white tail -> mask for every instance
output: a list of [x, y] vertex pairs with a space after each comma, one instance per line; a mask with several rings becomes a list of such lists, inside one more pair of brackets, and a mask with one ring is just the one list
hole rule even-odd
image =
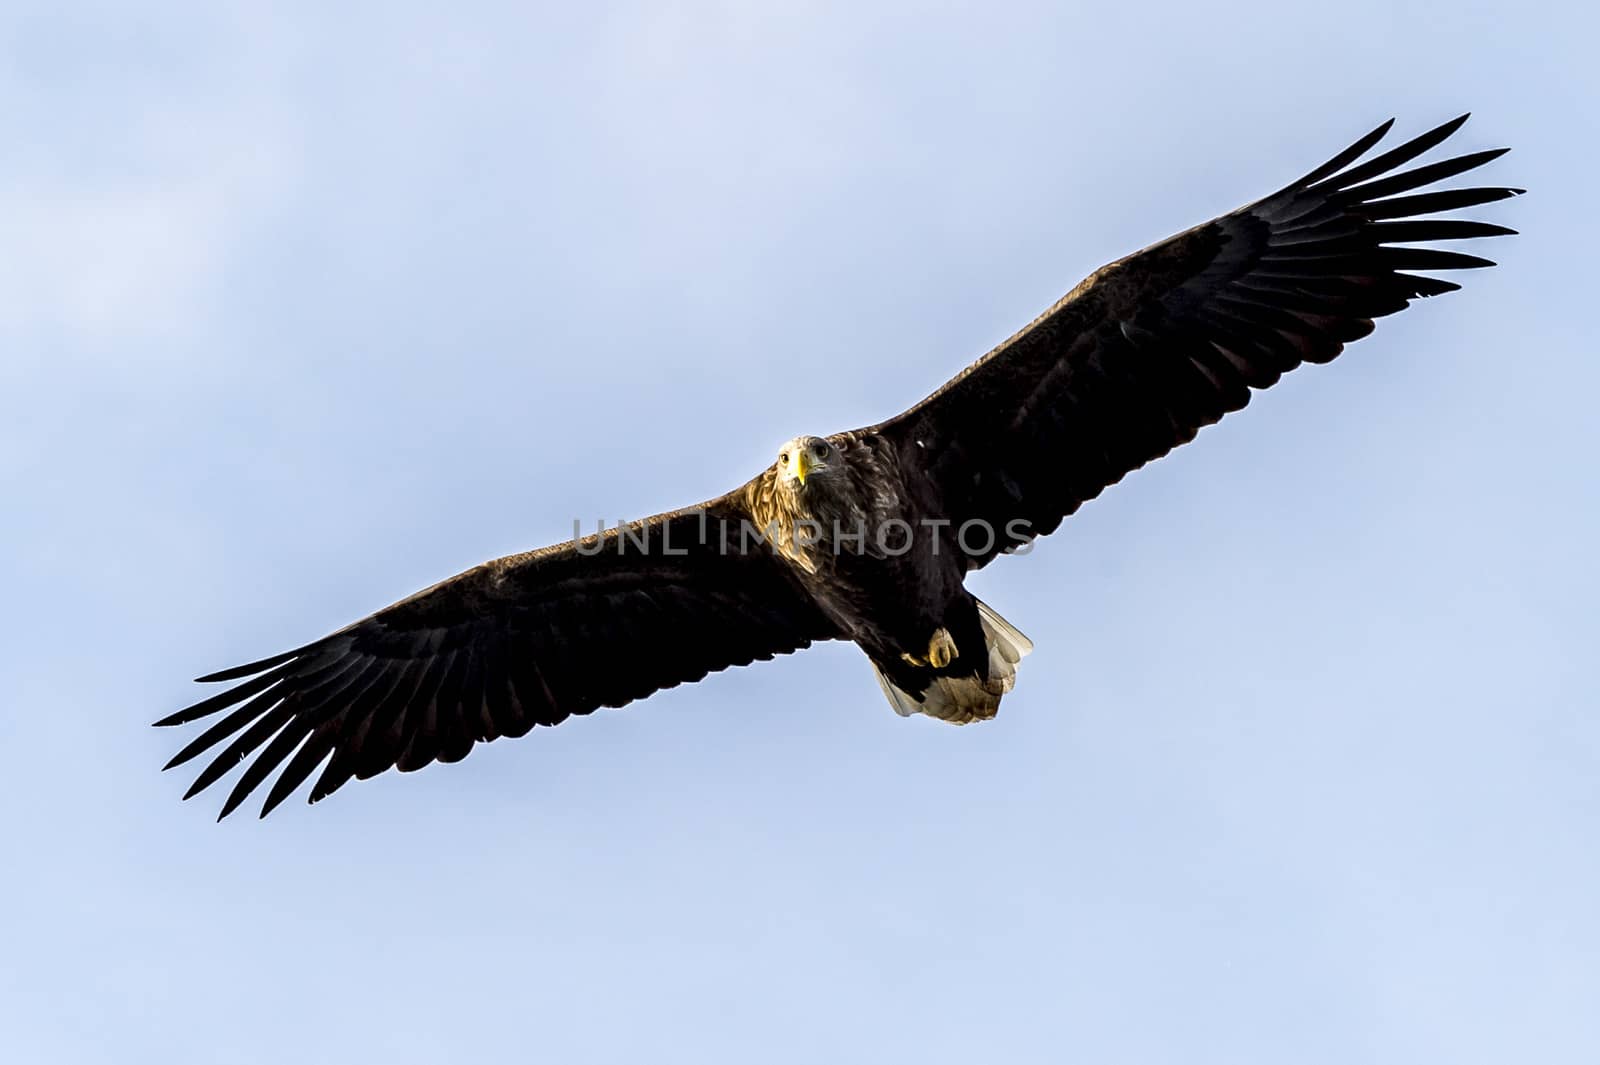
[[920, 713], [957, 725], [991, 719], [996, 715], [1002, 696], [1014, 689], [1018, 662], [1033, 650], [1033, 642], [979, 599], [977, 606], [989, 654], [988, 681], [981, 681], [975, 676], [935, 678], [920, 700], [895, 686], [874, 664], [874, 672], [892, 708], [902, 717]]

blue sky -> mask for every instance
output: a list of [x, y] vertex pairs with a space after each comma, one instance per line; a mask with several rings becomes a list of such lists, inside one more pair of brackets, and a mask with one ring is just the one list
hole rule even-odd
[[[13, 858], [0, 882], [0, 1049], [10, 1061], [211, 1063], [512, 1061], [633, 1062], [1591, 1062], [1600, 1058], [1600, 898], [1595, 446], [1593, 13], [1578, 5], [1431, 4], [1015, 5], [162, 5], [11, 3], [0, 6], [0, 484], [7, 504], [0, 528], [0, 827]], [[1123, 481], [1030, 554], [986, 569], [972, 586], [1038, 643], [996, 722], [964, 729], [893, 716], [853, 647], [827, 646], [474, 753], [464, 764], [352, 785], [328, 803], [214, 825], [215, 800], [179, 803], [188, 778], [156, 772], [179, 740], [147, 723], [196, 697], [189, 677], [303, 642], [479, 560], [569, 537], [574, 517], [634, 517], [709, 497], [749, 476], [787, 436], [866, 424], [909, 404], [1044, 308], [1094, 266], [1270, 191], [1392, 114], [1415, 132], [1469, 108], [1460, 149], [1514, 145], [1491, 174], [1532, 194], [1479, 214], [1521, 229], [1460, 292], [1407, 311], [1331, 366], [1301, 371], [1192, 445]]]

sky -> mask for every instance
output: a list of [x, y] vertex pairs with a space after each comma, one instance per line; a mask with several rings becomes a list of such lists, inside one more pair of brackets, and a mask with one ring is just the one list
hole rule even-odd
[[[0, 1057], [48, 1063], [791, 1062], [1579, 1063], [1600, 1060], [1600, 759], [1594, 314], [1595, 14], [1580, 4], [825, 4], [62, 4], [0, 2], [0, 753]], [[996, 721], [963, 729], [892, 714], [856, 648], [831, 644], [476, 751], [464, 763], [352, 784], [328, 802], [213, 823], [220, 794], [180, 803], [190, 776], [157, 771], [187, 736], [148, 725], [199, 695], [189, 678], [303, 643], [475, 562], [570, 537], [574, 520], [634, 518], [717, 495], [762, 468], [788, 436], [867, 425], [911, 404], [1107, 261], [1278, 188], [1392, 114], [1412, 133], [1468, 110], [1460, 150], [1514, 146], [1484, 177], [1531, 193], [1472, 213], [1517, 228], [1461, 292], [1412, 307], [1330, 366], [1307, 368], [1090, 504], [1026, 557], [1001, 560], [969, 583], [1037, 643]]]

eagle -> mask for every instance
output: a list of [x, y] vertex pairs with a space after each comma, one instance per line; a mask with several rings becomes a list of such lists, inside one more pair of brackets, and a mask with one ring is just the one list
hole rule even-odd
[[1521, 194], [1511, 187], [1427, 188], [1497, 159], [1506, 149], [1480, 151], [1402, 169], [1460, 129], [1465, 115], [1373, 156], [1392, 119], [1299, 179], [1256, 201], [1098, 269], [1032, 322], [907, 411], [866, 429], [791, 438], [755, 478], [716, 499], [482, 564], [296, 649], [198, 678], [233, 685], [155, 723], [170, 727], [216, 718], [169, 761], [167, 769], [209, 755], [186, 800], [244, 765], [221, 809], [220, 821], [276, 772], [259, 813], [265, 817], [320, 768], [307, 798], [316, 803], [352, 779], [462, 760], [477, 743], [510, 737], [827, 640], [851, 640], [864, 651], [894, 712], [961, 724], [993, 718], [1033, 643], [963, 586], [968, 574], [1048, 533], [1109, 485], [1192, 438], [1303, 363], [1325, 363], [1411, 301], [1459, 288], [1431, 272], [1492, 266], [1489, 260], [1435, 244], [1513, 234], [1501, 224], [1435, 216]]

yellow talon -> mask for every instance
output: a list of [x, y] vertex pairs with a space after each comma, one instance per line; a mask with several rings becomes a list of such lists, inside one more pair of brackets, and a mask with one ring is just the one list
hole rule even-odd
[[947, 630], [941, 627], [935, 631], [930, 640], [926, 657], [915, 656], [909, 653], [902, 653], [901, 657], [903, 661], [912, 666], [923, 667], [943, 668], [957, 657], [956, 643]]

